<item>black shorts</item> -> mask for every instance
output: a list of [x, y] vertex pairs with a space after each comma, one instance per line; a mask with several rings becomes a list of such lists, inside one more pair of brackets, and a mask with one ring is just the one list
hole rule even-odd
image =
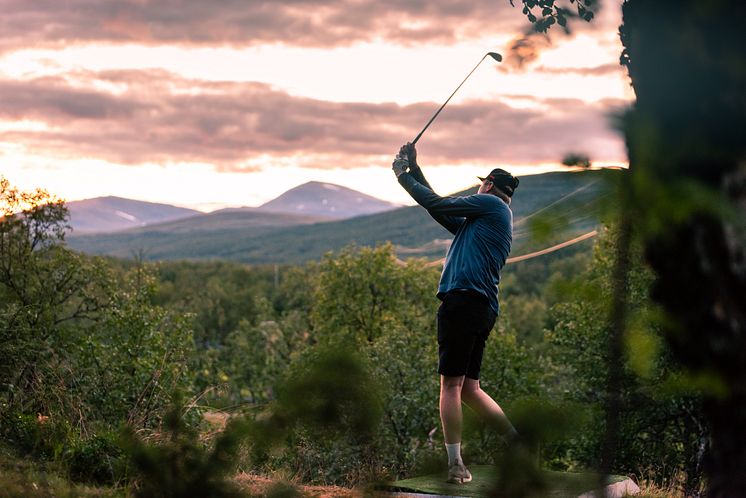
[[441, 375], [450, 376], [465, 376], [478, 381], [486, 341], [496, 320], [496, 314], [492, 310], [486, 297], [475, 291], [453, 290], [444, 295], [437, 314], [437, 325], [439, 352], [439, 364], [438, 371]]

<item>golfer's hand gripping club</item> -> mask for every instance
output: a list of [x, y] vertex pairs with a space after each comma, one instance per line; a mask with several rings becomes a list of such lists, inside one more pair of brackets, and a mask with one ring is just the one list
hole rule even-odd
[[409, 166], [409, 162], [406, 157], [399, 154], [397, 154], [392, 164], [392, 168], [397, 178], [402, 174], [408, 170]]
[[410, 141], [406, 144], [401, 146], [400, 150], [398, 155], [407, 159], [408, 160], [410, 169], [418, 168], [419, 166], [417, 162], [417, 152], [415, 146]]

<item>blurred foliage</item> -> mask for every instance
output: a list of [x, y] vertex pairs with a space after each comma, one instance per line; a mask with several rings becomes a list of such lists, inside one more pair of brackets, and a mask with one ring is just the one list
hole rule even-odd
[[568, 153], [562, 159], [561, 163], [566, 166], [576, 166], [585, 168], [589, 168], [592, 164], [590, 158], [587, 154], [579, 153]]
[[[397, 264], [391, 245], [374, 248], [349, 248], [335, 255], [329, 255], [312, 269], [318, 274], [309, 280], [315, 284], [305, 292], [311, 292], [311, 305], [309, 311], [309, 340], [312, 346], [293, 359], [288, 375], [298, 376], [297, 371], [319, 352], [339, 348], [345, 351], [353, 351], [370, 370], [376, 386], [366, 389], [370, 395], [377, 393], [381, 422], [366, 444], [379, 450], [375, 460], [370, 452], [358, 454], [356, 463], [340, 461], [340, 447], [325, 446], [323, 439], [304, 440], [303, 449], [305, 455], [326, 461], [332, 472], [328, 476], [318, 469], [324, 467], [311, 465], [308, 478], [321, 482], [327, 481], [345, 483], [344, 475], [356, 482], [365, 477], [387, 473], [395, 475], [414, 464], [420, 451], [431, 445], [428, 435], [438, 424], [436, 362], [433, 316], [437, 305], [432, 295], [439, 275], [436, 270], [423, 268], [423, 262], [414, 260], [405, 265]], [[371, 468], [369, 472], [360, 472], [365, 467]]]
[[[700, 470], [702, 453], [707, 438], [706, 423], [702, 414], [698, 391], [690, 386], [680, 389], [663, 390], [661, 386], [680, 376], [681, 371], [663, 346], [661, 335], [662, 316], [650, 302], [649, 289], [654, 276], [642, 260], [642, 249], [638, 246], [634, 248], [627, 292], [631, 324], [625, 332], [626, 358], [608, 358], [607, 340], [610, 324], [602, 318], [609, 315], [615, 235], [613, 230], [603, 237], [596, 246], [594, 264], [582, 283], [578, 283], [576, 299], [555, 305], [552, 310], [554, 326], [547, 334], [547, 340], [552, 344], [557, 386], [564, 399], [585, 405], [589, 417], [574, 442], [566, 441], [549, 450], [557, 464], [584, 467], [593, 467], [599, 462], [603, 423], [602, 404], [606, 395], [607, 370], [612, 362], [622, 362], [625, 367], [621, 384], [620, 443], [616, 459], [618, 472], [647, 477], [655, 466], [670, 469], [665, 473], [656, 472], [652, 480], [661, 485], [681, 485], [689, 492], [699, 489], [702, 483]], [[565, 461], [561, 452], [572, 458]]]
[[706, 478], [708, 496], [737, 496], [746, 494], [746, 433], [741, 429], [746, 423], [746, 335], [742, 334], [746, 317], [746, 264], [746, 177], [744, 166], [746, 147], [742, 131], [746, 126], [746, 56], [742, 48], [746, 42], [746, 32], [729, 20], [746, 17], [746, 3], [739, 1], [662, 0], [658, 1], [627, 0], [622, 6], [623, 22], [619, 34], [624, 47], [620, 60], [628, 71], [637, 100], [624, 117], [622, 126], [630, 157], [629, 194], [621, 199], [621, 212], [634, 221], [644, 245], [645, 257], [657, 275], [649, 294], [666, 315], [661, 328], [665, 346], [684, 370], [682, 378], [702, 389], [703, 408], [709, 431], [709, 444], [703, 448], [702, 470]]
[[328, 346], [319, 345], [306, 351], [299, 362], [293, 364], [284, 379], [278, 386], [276, 399], [254, 418], [250, 440], [255, 462], [269, 468], [288, 466], [296, 476], [306, 482], [361, 484], [375, 480], [378, 472], [377, 430], [380, 426], [382, 393], [370, 365], [359, 352], [342, 345]]
[[137, 498], [190, 498], [195, 496], [221, 498], [239, 498], [245, 495], [231, 478], [236, 468], [236, 458], [247, 430], [247, 424], [239, 419], [233, 420], [215, 439], [210, 447], [203, 445], [199, 440], [197, 431], [188, 425], [182, 414], [185, 407], [182, 401], [176, 398], [163, 419], [163, 426], [157, 441], [151, 443], [143, 441], [130, 428], [123, 433], [123, 445], [132, 463], [133, 496]]

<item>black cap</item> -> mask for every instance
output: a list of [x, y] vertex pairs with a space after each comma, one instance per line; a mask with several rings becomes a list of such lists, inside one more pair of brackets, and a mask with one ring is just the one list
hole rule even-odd
[[512, 196], [519, 183], [519, 179], [515, 177], [508, 172], [499, 168], [495, 168], [485, 177], [476, 177], [481, 181], [488, 180], [510, 197]]

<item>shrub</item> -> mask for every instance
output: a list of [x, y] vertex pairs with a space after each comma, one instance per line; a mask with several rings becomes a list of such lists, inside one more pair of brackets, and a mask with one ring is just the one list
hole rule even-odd
[[116, 434], [109, 432], [104, 432], [99, 434], [95, 434], [88, 438], [79, 440], [65, 453], [64, 458], [70, 479], [74, 481], [101, 484], [112, 484], [124, 479], [125, 461], [123, 457], [123, 452], [118, 443]]
[[66, 420], [54, 418], [47, 418], [40, 415], [31, 415], [14, 413], [2, 416], [2, 436], [8, 442], [21, 454], [48, 460], [59, 459], [70, 445], [73, 437], [73, 432], [71, 426]]

